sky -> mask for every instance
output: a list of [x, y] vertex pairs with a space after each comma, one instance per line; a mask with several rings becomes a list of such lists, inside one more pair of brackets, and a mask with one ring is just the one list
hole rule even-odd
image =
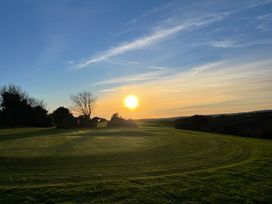
[[[148, 118], [169, 117], [199, 114], [210, 114], [240, 112], [268, 109], [272, 108], [272, 0], [180, 0], [176, 1], [164, 0], [98, 0], [49, 0], [45, 1], [25, 0], [0, 0], [0, 86], [13, 83], [20, 86], [32, 96], [44, 100], [50, 113], [59, 106], [71, 107], [70, 96], [81, 91], [90, 91], [97, 96], [97, 106], [94, 115], [108, 118], [117, 111], [121, 116], [129, 118]], [[126, 109], [123, 103], [124, 98], [131, 94], [138, 96], [140, 104], [134, 111]]]

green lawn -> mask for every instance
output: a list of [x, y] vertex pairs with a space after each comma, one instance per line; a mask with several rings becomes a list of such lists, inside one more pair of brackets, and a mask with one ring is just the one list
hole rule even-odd
[[227, 136], [198, 132], [177, 130], [170, 127], [154, 127], [142, 126], [136, 129], [94, 129], [64, 130], [33, 128], [13, 129], [0, 129], [0, 203], [136, 203], [268, 203], [272, 203], [272, 141], [268, 140], [245, 138], [234, 136]]

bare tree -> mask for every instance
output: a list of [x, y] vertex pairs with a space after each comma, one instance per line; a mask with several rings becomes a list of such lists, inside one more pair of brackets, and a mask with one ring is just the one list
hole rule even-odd
[[72, 95], [71, 98], [71, 99], [73, 103], [73, 112], [77, 114], [78, 115], [82, 115], [87, 118], [90, 119], [93, 111], [95, 109], [96, 105], [96, 98], [91, 92], [87, 91], [82, 91], [84, 92], [81, 92], [76, 95]]

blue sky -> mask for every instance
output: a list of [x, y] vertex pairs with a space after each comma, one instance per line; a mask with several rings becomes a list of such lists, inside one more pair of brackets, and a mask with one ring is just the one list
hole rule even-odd
[[1, 0], [0, 5], [0, 85], [11, 83], [19, 85], [31, 95], [46, 101], [50, 111], [61, 105], [70, 106], [70, 95], [83, 90], [89, 90], [98, 96], [98, 106], [96, 114], [108, 117], [113, 113], [117, 111], [126, 116], [130, 114], [123, 108], [122, 101], [125, 96], [132, 93], [139, 96], [141, 104], [138, 111], [132, 114], [136, 117], [165, 117], [178, 115], [203, 114], [242, 111], [271, 108], [272, 100], [272, 0], [238, 0], [166, 1], [124, 1], [50, 0], [46, 1], [14, 0], [7, 1]]

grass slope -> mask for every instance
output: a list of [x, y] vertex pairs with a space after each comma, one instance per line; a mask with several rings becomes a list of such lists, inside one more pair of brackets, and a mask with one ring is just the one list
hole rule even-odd
[[172, 128], [143, 126], [137, 129], [104, 129], [90, 130], [86, 129], [74, 130], [64, 130], [29, 128], [19, 129], [0, 129], [0, 203], [98, 203], [179, 203], [183, 202], [190, 203], [239, 203], [243, 202], [252, 203], [272, 203], [272, 141], [211, 134], [199, 132], [176, 130]]

